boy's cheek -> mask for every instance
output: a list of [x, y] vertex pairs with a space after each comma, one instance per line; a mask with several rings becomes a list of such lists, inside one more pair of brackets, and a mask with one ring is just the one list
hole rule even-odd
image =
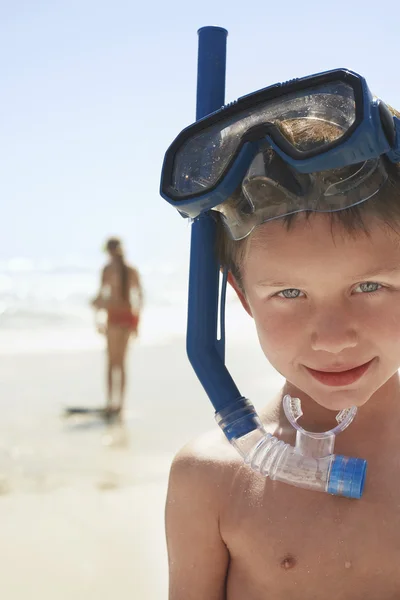
[[379, 314], [369, 315], [369, 318], [365, 318], [360, 325], [360, 335], [361, 339], [373, 343], [376, 347], [381, 348], [384, 353], [386, 348], [397, 348], [400, 356], [400, 302], [397, 310], [393, 311], [390, 306], [384, 307], [379, 311]]
[[[257, 330], [259, 340], [264, 353], [266, 357], [272, 364], [276, 361], [290, 361], [293, 354], [298, 354], [299, 348], [296, 349], [297, 345], [296, 340], [299, 335], [297, 329], [300, 324], [293, 323], [289, 320], [279, 319], [275, 317], [263, 318], [258, 315], [253, 313]], [[301, 345], [304, 345], [304, 334], [303, 337]]]
[[373, 324], [373, 328], [381, 330], [381, 334], [389, 337], [393, 337], [400, 340], [400, 302], [399, 304], [399, 310], [392, 314], [388, 311], [383, 311], [383, 314], [381, 318], [377, 318]]

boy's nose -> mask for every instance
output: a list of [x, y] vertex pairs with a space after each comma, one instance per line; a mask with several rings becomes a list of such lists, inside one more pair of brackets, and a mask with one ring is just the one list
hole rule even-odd
[[311, 343], [313, 350], [319, 350], [337, 354], [346, 349], [351, 348], [356, 346], [358, 342], [358, 335], [354, 323], [350, 323], [348, 319], [342, 318], [331, 313], [324, 313], [315, 323], [311, 335]]

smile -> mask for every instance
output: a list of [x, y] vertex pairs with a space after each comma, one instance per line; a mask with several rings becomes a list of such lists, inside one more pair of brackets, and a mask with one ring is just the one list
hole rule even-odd
[[374, 360], [373, 359], [365, 363], [356, 367], [345, 370], [336, 371], [332, 370], [328, 371], [317, 370], [307, 367], [305, 367], [310, 374], [317, 380], [322, 383], [329, 386], [334, 386], [336, 387], [349, 385], [360, 379], [368, 370]]

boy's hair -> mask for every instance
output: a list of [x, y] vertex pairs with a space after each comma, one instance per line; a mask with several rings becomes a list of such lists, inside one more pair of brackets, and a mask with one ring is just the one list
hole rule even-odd
[[[400, 223], [400, 163], [391, 163], [386, 157], [382, 157], [389, 178], [384, 185], [376, 194], [366, 201], [351, 207], [334, 212], [326, 213], [329, 217], [332, 224], [340, 224], [349, 234], [353, 234], [361, 230], [368, 235], [368, 229], [366, 221], [367, 217], [375, 217], [393, 228]], [[238, 241], [233, 240], [223, 223], [222, 215], [214, 211], [217, 224], [217, 255], [221, 267], [229, 270], [235, 278], [238, 284], [242, 287], [241, 266], [246, 253], [247, 243], [250, 236]], [[334, 131], [331, 124], [320, 121], [311, 121], [307, 119], [296, 119], [282, 123], [276, 123], [284, 132], [286, 137], [305, 147], [311, 142], [320, 141], [329, 142], [337, 138], [337, 130]], [[288, 231], [293, 224], [298, 213], [281, 217]], [[400, 117], [400, 113], [396, 110], [389, 107], [393, 115]], [[308, 218], [315, 213], [309, 212], [300, 213]]]

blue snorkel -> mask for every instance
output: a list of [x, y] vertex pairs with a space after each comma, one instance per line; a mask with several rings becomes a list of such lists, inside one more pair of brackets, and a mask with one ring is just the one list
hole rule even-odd
[[[189, 284], [187, 342], [187, 353], [190, 361], [217, 413], [241, 398], [240, 394], [225, 365], [224, 303], [226, 290], [226, 275], [223, 279], [221, 292], [220, 313], [220, 339], [218, 339], [218, 316], [220, 269], [215, 252], [216, 234], [216, 224], [211, 212], [206, 212], [192, 223]], [[199, 39], [197, 92], [196, 119], [200, 119], [224, 104], [225, 89], [226, 47], [227, 30], [216, 27], [204, 27], [198, 31]]]
[[[225, 339], [224, 322], [227, 275], [223, 274], [220, 291], [220, 267], [216, 255], [216, 224], [210, 212], [205, 212], [192, 222], [188, 309], [187, 350], [189, 359], [216, 411], [216, 420], [229, 441], [238, 451], [249, 466], [274, 480], [281, 481], [300, 487], [353, 498], [360, 498], [363, 491], [366, 468], [366, 460], [335, 455], [333, 451], [335, 436], [350, 424], [356, 413], [356, 408], [346, 409], [336, 417], [338, 426], [325, 433], [310, 433], [296, 424], [301, 414], [301, 405], [298, 399], [285, 396], [283, 406], [288, 419], [296, 430], [296, 446], [292, 447], [266, 432], [252, 404], [241, 395], [225, 365]], [[224, 105], [227, 30], [217, 27], [203, 27], [199, 32], [197, 95], [196, 120], [201, 118]], [[218, 337], [218, 325], [220, 325], [220, 337]]]

